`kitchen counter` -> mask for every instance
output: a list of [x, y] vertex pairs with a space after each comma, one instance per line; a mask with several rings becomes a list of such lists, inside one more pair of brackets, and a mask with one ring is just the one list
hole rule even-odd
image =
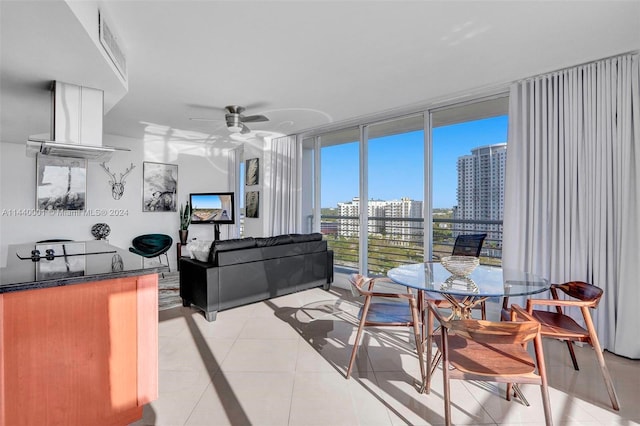
[[[78, 242], [39, 243], [12, 245], [8, 247], [7, 267], [0, 269], [0, 294], [12, 292], [52, 287], [110, 279], [136, 276], [164, 272], [168, 271], [168, 267], [155, 260], [146, 259], [127, 250], [110, 245], [106, 241], [98, 240]], [[32, 253], [36, 249], [34, 259], [40, 256], [38, 260], [32, 260]], [[53, 250], [52, 255], [47, 258], [47, 250]]]
[[158, 397], [158, 272], [166, 271], [167, 267], [101, 241], [9, 245], [7, 267], [0, 270], [0, 426], [25, 426], [50, 424], [71, 425], [107, 424], [112, 425], [127, 425], [141, 419], [143, 406]]

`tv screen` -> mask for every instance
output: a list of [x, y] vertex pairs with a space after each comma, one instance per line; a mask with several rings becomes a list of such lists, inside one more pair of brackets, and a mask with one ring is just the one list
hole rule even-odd
[[190, 194], [190, 202], [192, 209], [192, 224], [202, 224], [206, 223], [225, 224], [231, 224], [235, 223], [234, 219], [234, 193], [228, 192], [220, 193], [194, 193]]

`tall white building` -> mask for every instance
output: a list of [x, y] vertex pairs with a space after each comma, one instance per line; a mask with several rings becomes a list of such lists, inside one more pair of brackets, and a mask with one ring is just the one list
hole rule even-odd
[[[413, 222], [405, 220], [389, 221], [390, 218], [406, 219], [409, 218], [422, 218], [422, 201], [415, 201], [408, 198], [402, 198], [399, 200], [369, 200], [367, 204], [368, 217], [377, 219], [368, 219], [368, 226], [369, 234], [393, 234], [395, 239], [405, 240], [409, 240], [412, 235], [422, 235], [422, 229]], [[340, 216], [345, 216], [349, 218], [339, 220], [339, 226], [338, 235], [344, 237], [354, 237], [358, 235], [359, 231], [359, 220], [360, 204], [359, 197], [354, 197], [351, 202], [338, 203], [338, 212]]]
[[[457, 205], [454, 209], [454, 219], [469, 221], [480, 221], [503, 220], [505, 172], [507, 143], [500, 143], [491, 145], [474, 148], [469, 155], [459, 157], [457, 161], [458, 180], [457, 195]], [[486, 232], [489, 240], [502, 240], [502, 225], [495, 224], [467, 223], [459, 224], [455, 223], [453, 227], [455, 237], [460, 233], [455, 230], [479, 232]]]

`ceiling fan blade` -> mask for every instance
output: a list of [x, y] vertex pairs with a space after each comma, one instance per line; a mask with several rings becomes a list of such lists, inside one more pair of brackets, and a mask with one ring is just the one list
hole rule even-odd
[[266, 116], [262, 115], [251, 115], [249, 116], [245, 116], [241, 118], [242, 123], [243, 122], [260, 122], [269, 121], [269, 120]]
[[242, 130], [240, 132], [241, 134], [245, 134], [250, 132], [251, 131], [246, 125], [242, 124]]
[[196, 109], [212, 111], [218, 112], [223, 111], [221, 112], [226, 112], [226, 109], [222, 107], [209, 105], [197, 104], [186, 104], [187, 106], [188, 107], [192, 109]]
[[212, 122], [223, 121], [219, 119], [214, 119], [195, 117], [190, 117], [189, 120], [196, 121], [201, 121]]
[[248, 104], [244, 104], [244, 106], [246, 109], [247, 110], [251, 110], [262, 109], [268, 106], [269, 105], [268, 102], [261, 101], [257, 101], [257, 102], [250, 103]]

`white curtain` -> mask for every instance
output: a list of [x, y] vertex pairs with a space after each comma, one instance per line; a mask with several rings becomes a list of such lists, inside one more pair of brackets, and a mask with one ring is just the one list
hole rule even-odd
[[511, 88], [504, 219], [503, 264], [504, 268], [519, 268], [543, 275], [555, 283], [581, 279], [604, 289], [604, 296], [598, 308], [592, 314], [603, 347], [615, 353], [632, 358], [640, 358], [640, 343], [636, 329], [640, 323], [640, 225], [640, 88], [639, 58], [637, 54], [612, 58], [515, 83]]
[[234, 207], [235, 211], [233, 213], [236, 222], [232, 225], [228, 225], [228, 239], [240, 238], [240, 219], [239, 210], [240, 200], [237, 198], [241, 196], [239, 191], [240, 187], [240, 178], [239, 174], [241, 157], [243, 152], [242, 147], [241, 147], [228, 151], [228, 185], [229, 191], [234, 193], [236, 198]]
[[301, 233], [302, 221], [301, 215], [302, 207], [301, 187], [302, 173], [301, 169], [302, 161], [302, 144], [298, 142], [295, 136], [287, 136], [266, 141], [265, 157], [266, 161], [265, 170], [265, 181], [268, 186], [265, 190], [269, 196], [265, 197], [267, 204], [267, 234], [272, 236], [289, 233]]

